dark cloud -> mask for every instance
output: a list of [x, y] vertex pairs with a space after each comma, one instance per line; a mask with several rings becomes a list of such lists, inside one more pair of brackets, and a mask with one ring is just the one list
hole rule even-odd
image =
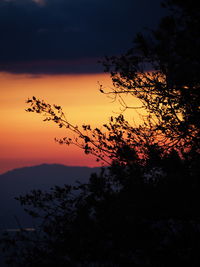
[[131, 42], [135, 33], [143, 29], [144, 26], [153, 27], [157, 23], [163, 12], [160, 7], [161, 0], [147, 1], [149, 0], [0, 0], [0, 70], [21, 73], [19, 72], [42, 73], [89, 72], [97, 72], [101, 71], [100, 67], [96, 64], [96, 59], [100, 58], [106, 55], [120, 54], [126, 49], [131, 46]]

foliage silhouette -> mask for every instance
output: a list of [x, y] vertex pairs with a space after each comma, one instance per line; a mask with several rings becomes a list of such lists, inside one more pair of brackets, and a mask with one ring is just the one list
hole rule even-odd
[[101, 175], [93, 174], [88, 184], [79, 184], [73, 187], [69, 186], [52, 188], [50, 192], [43, 192], [39, 190], [34, 190], [29, 194], [18, 198], [22, 206], [27, 207], [27, 211], [31, 216], [42, 220], [35, 232], [28, 232], [22, 229], [16, 236], [5, 236], [3, 241], [5, 250], [13, 248], [13, 253], [9, 254], [10, 265], [14, 262], [14, 266], [135, 266], [170, 266], [174, 263], [178, 266], [198, 266], [199, 237], [200, 233], [199, 228], [199, 197], [199, 168], [189, 169], [190, 161], [181, 160], [176, 152], [160, 158], [155, 150], [157, 161], [152, 163], [152, 158], [143, 167], [136, 162], [124, 167], [114, 164], [108, 169], [102, 169]]
[[38, 218], [40, 222], [34, 233], [30, 233], [22, 229], [16, 235], [12, 236], [5, 234], [2, 240], [4, 250], [8, 250], [8, 264], [16, 266], [157, 266], [199, 266], [200, 232], [200, 211], [199, 207], [200, 199], [199, 191], [200, 187], [199, 174], [200, 155], [199, 150], [199, 102], [200, 98], [199, 91], [199, 5], [187, 1], [171, 0], [165, 2], [165, 6], [171, 10], [171, 14], [163, 19], [156, 30], [151, 32], [150, 36], [137, 35], [133, 48], [121, 57], [106, 58], [104, 65], [111, 74], [114, 87], [112, 92], [108, 92], [101, 86], [100, 91], [115, 98], [119, 98], [124, 108], [128, 108], [123, 97], [127, 93], [140, 99], [148, 114], [140, 126], [131, 126], [121, 114], [115, 118], [111, 117], [109, 122], [100, 129], [92, 129], [90, 125], [83, 125], [81, 129], [71, 124], [66, 118], [60, 106], [48, 104], [34, 97], [26, 102], [31, 105], [26, 111], [44, 114], [44, 121], [54, 121], [60, 128], [65, 127], [77, 135], [74, 139], [66, 137], [55, 141], [67, 145], [74, 144], [85, 150], [86, 154], [90, 153], [110, 167], [103, 168], [99, 175], [93, 174], [87, 184], [80, 183], [75, 186], [55, 187], [48, 192], [33, 190], [29, 195], [17, 197], [21, 204], [32, 217]]
[[128, 94], [135, 96], [141, 100], [143, 108], [147, 109], [149, 113], [148, 119], [152, 122], [156, 131], [171, 140], [172, 144], [181, 147], [183, 144], [189, 148], [195, 144], [199, 147], [199, 121], [200, 111], [199, 106], [200, 100], [199, 87], [200, 65], [199, 49], [200, 45], [200, 40], [199, 36], [200, 26], [199, 18], [200, 10], [199, 4], [192, 4], [188, 1], [166, 1], [165, 5], [170, 11], [169, 15], [163, 18], [158, 26], [157, 30], [151, 31], [146, 35], [138, 34], [135, 40], [135, 46], [125, 54], [119, 57], [113, 57], [107, 58], [104, 62], [106, 71], [110, 71], [114, 87], [112, 92], [104, 92], [112, 95], [114, 98], [119, 97], [124, 109], [128, 108], [122, 96]]

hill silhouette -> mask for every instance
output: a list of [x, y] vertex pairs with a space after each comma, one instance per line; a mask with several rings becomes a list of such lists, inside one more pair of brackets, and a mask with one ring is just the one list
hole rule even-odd
[[1, 212], [0, 217], [0, 229], [14, 228], [18, 227], [15, 216], [16, 216], [21, 224], [25, 227], [32, 226], [32, 220], [23, 210], [23, 209], [15, 198], [20, 195], [29, 193], [32, 189], [36, 189], [47, 190], [51, 187], [55, 185], [61, 186], [65, 184], [74, 184], [78, 180], [82, 182], [87, 182], [89, 178], [91, 173], [98, 172], [99, 168], [79, 167], [66, 166], [58, 164], [41, 164], [43, 165], [28, 167], [20, 168], [12, 170], [0, 175], [0, 208]]

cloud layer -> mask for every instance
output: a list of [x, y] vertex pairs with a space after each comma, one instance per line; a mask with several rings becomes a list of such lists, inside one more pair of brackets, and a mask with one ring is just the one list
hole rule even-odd
[[149, 1], [145, 0], [0, 0], [0, 71], [6, 71], [20, 73], [40, 73], [99, 72], [103, 69], [95, 62], [100, 58], [106, 55], [112, 55], [121, 53], [131, 46], [131, 42], [136, 32], [140, 31], [144, 26], [153, 27], [158, 21], [161, 16], [160, 0]]

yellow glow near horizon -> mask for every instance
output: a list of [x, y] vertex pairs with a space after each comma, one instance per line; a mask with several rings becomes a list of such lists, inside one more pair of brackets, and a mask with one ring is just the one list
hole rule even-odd
[[[61, 105], [69, 121], [76, 125], [89, 124], [93, 126], [98, 127], [107, 122], [109, 117], [115, 115], [113, 112], [119, 112], [119, 103], [111, 103], [111, 100], [99, 92], [99, 87], [98, 82], [107, 88], [112, 86], [109, 75], [102, 74], [72, 75], [47, 75], [35, 76], [0, 73], [0, 83], [1, 97], [0, 99], [1, 115], [0, 166], [0, 172], [17, 167], [21, 167], [25, 165], [32, 165], [42, 163], [60, 163], [68, 165], [96, 166], [97, 164], [92, 156], [87, 156], [80, 150], [75, 147], [60, 146], [53, 141], [54, 137], [62, 137], [67, 135], [66, 129], [60, 129], [52, 123], [42, 121], [42, 116], [32, 113], [24, 112], [27, 107], [25, 100], [32, 97], [33, 95], [40, 99], [44, 99], [47, 103]], [[129, 120], [133, 120], [134, 116], [133, 111], [129, 111], [126, 115]]]

